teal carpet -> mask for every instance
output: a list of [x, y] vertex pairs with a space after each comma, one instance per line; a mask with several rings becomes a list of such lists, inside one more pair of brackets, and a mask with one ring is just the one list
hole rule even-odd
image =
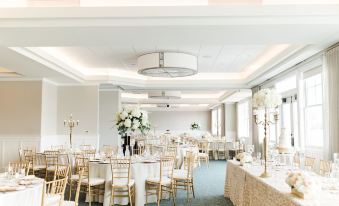
[[[178, 206], [184, 205], [199, 206], [234, 206], [229, 199], [224, 198], [224, 189], [226, 166], [226, 162], [221, 160], [219, 161], [210, 161], [209, 167], [205, 166], [204, 164], [200, 167], [196, 168], [194, 175], [195, 193], [195, 199], [191, 199], [187, 204], [186, 197], [186, 191], [178, 190], [176, 202]], [[161, 205], [165, 206], [169, 206], [173, 205], [172, 201], [166, 200], [161, 201]], [[89, 204], [80, 203], [80, 206], [88, 205]], [[91, 204], [94, 206], [98, 206], [103, 204]], [[148, 204], [151, 206], [155, 206], [157, 204]]]

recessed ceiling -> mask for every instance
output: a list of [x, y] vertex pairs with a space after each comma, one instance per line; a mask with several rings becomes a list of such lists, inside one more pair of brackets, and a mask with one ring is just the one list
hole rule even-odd
[[113, 69], [121, 69], [136, 72], [137, 70], [137, 58], [142, 54], [161, 51], [171, 51], [189, 53], [198, 56], [198, 67], [200, 73], [234, 73], [243, 72], [246, 68], [246, 66], [256, 59], [268, 49], [268, 45], [188, 45], [178, 44], [176, 45], [152, 45], [127, 45], [124, 47], [62, 47], [49, 47], [39, 48], [42, 50], [53, 56], [60, 58], [71, 66], [82, 68], [93, 73], [94, 73], [98, 70]]

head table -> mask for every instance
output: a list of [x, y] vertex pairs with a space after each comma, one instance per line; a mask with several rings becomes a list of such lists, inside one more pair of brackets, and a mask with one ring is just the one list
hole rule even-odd
[[[235, 206], [339, 206], [339, 181], [334, 179], [330, 180], [335, 182], [329, 182], [330, 178], [325, 178], [315, 174], [311, 177], [315, 180], [316, 184], [315, 192], [311, 193], [307, 198], [303, 199], [297, 197], [292, 194], [290, 188], [285, 181], [289, 168], [287, 167], [281, 167], [270, 171], [272, 176], [268, 178], [260, 178], [259, 176], [262, 172], [264, 168], [260, 165], [246, 164], [241, 167], [239, 162], [234, 160], [227, 161], [227, 169], [225, 185], [225, 191], [224, 196], [230, 199]], [[337, 188], [332, 186], [337, 185]]]

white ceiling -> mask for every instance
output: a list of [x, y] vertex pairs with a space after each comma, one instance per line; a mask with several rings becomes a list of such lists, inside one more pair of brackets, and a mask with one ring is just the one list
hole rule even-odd
[[244, 71], [248, 65], [262, 54], [268, 47], [264, 45], [206, 45], [198, 44], [194, 45], [176, 44], [175, 43], [170, 45], [128, 45], [116, 47], [112, 46], [108, 47], [60, 47], [44, 48], [49, 51], [52, 50], [55, 52], [62, 53], [80, 66], [92, 70], [104, 70], [108, 68], [115, 68], [137, 72], [137, 57], [143, 54], [158, 51], [171, 51], [189, 53], [198, 56], [198, 64], [199, 72], [204, 73], [219, 72], [236, 73]]
[[[40, 79], [45, 78], [58, 84], [109, 84], [123, 88], [127, 92], [139, 92], [153, 90], [176, 90], [196, 93], [211, 92], [223, 92], [227, 93], [240, 89], [248, 89], [255, 85], [264, 81], [328, 47], [339, 40], [339, 5], [277, 5], [217, 6], [123, 7], [82, 8], [78, 7], [58, 8], [0, 8], [0, 66], [22, 75], [12, 79]], [[138, 55], [155, 51], [177, 51], [191, 53], [198, 56], [199, 66], [199, 73], [191, 77], [169, 79], [144, 77], [136, 73], [136, 60]], [[203, 103], [199, 97], [195, 102]]]

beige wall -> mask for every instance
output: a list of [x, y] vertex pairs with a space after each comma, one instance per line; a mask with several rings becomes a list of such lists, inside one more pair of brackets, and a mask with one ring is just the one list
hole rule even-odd
[[120, 97], [120, 91], [118, 90], [111, 90], [113, 91], [107, 90], [109, 91], [100, 91], [99, 94], [99, 136], [100, 134], [99, 142], [100, 146], [107, 145], [113, 145], [115, 146], [120, 145], [120, 137], [116, 128], [114, 126], [113, 128], [115, 114], [118, 112], [121, 106]]
[[233, 138], [235, 139], [237, 135], [237, 116], [236, 109], [236, 105], [235, 103], [233, 104], [225, 104], [225, 136], [228, 138]]
[[78, 127], [74, 128], [74, 136], [73, 143], [74, 145], [85, 144], [97, 144], [98, 140], [98, 113], [99, 95], [98, 86], [59, 86], [58, 89], [58, 108], [57, 133], [60, 139], [63, 139], [61, 143], [64, 144], [69, 142], [68, 137], [69, 129], [64, 127], [63, 122], [65, 119], [69, 119], [70, 114], [72, 114], [74, 119], [81, 121]]
[[168, 129], [174, 134], [179, 134], [185, 132], [191, 133], [190, 127], [191, 123], [196, 122], [201, 126], [200, 133], [205, 133], [206, 131], [210, 132], [211, 128], [211, 118], [210, 111], [154, 111], [149, 113], [149, 119], [152, 126], [152, 131], [155, 126], [156, 134], [160, 134]]
[[1, 81], [0, 84], [0, 137], [18, 137], [22, 138], [39, 137], [41, 132], [41, 112], [42, 86], [42, 81]]

